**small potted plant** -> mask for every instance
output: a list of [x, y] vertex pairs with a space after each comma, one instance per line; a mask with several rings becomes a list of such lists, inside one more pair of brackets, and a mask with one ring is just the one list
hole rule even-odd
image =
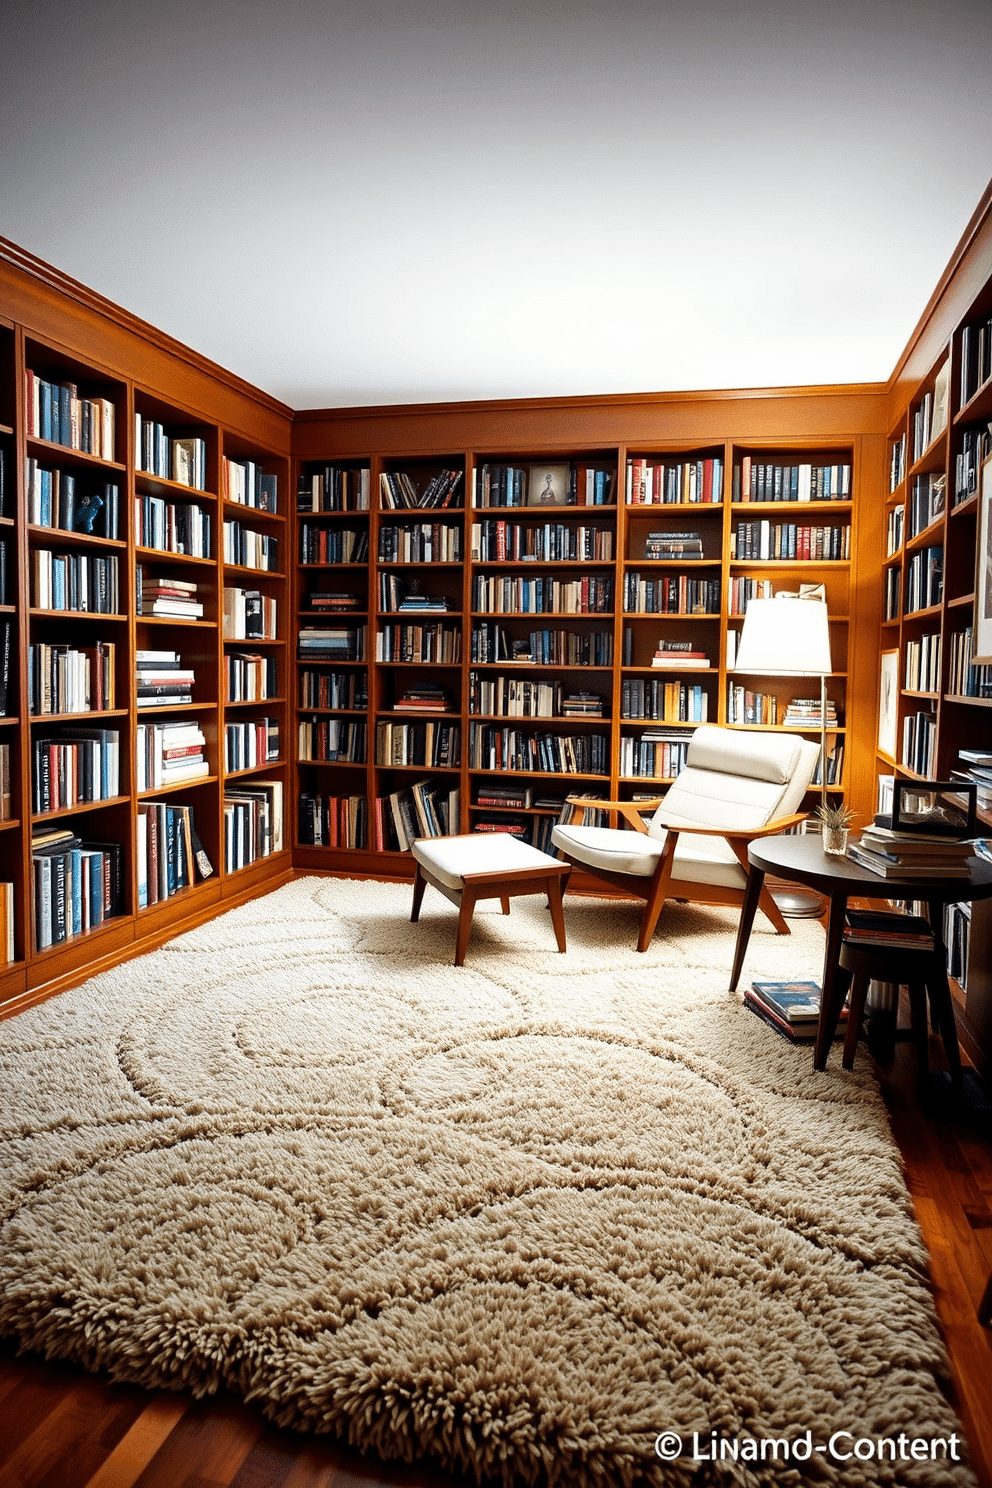
[[817, 808], [816, 815], [821, 824], [823, 852], [834, 855], [842, 855], [846, 853], [849, 829], [856, 813], [843, 803], [844, 802], [822, 804]]

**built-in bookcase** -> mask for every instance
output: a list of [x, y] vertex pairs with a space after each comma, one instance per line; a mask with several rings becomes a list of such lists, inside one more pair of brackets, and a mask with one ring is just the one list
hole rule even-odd
[[725, 442], [699, 446], [478, 449], [409, 457], [371, 454], [348, 468], [332, 458], [300, 462], [297, 473], [298, 850], [307, 866], [408, 873], [407, 839], [439, 830], [508, 831], [544, 847], [568, 796], [637, 798], [662, 793], [683, 764], [688, 740], [699, 721], [796, 731], [818, 739], [820, 723], [801, 708], [819, 699], [818, 686], [740, 676], [732, 669], [747, 593], [797, 592], [800, 584], [821, 584], [830, 609], [832, 642], [828, 784], [844, 790], [851, 565], [855, 547], [855, 445], [779, 446]]

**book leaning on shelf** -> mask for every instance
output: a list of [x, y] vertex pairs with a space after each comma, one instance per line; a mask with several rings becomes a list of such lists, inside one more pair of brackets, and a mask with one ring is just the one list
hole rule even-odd
[[426, 779], [375, 801], [375, 846], [377, 850], [406, 851], [417, 838], [445, 836], [457, 832], [460, 819], [460, 794], [458, 788], [452, 788]]
[[143, 801], [138, 804], [136, 824], [138, 904], [140, 909], [168, 898], [213, 873], [213, 866], [196, 832], [193, 808], [186, 803]]
[[47, 831], [37, 828], [32, 839], [33, 908], [35, 949], [41, 951], [94, 929], [123, 910], [122, 848], [120, 843], [85, 842], [68, 826]]

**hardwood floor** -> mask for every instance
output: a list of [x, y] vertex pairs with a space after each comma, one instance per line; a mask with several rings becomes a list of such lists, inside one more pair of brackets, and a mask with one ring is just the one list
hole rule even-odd
[[[467, 1479], [452, 1478], [429, 1464], [399, 1465], [362, 1457], [323, 1439], [275, 1429], [256, 1412], [228, 1395], [198, 1402], [187, 1396], [117, 1385], [73, 1367], [47, 1364], [35, 1357], [17, 1357], [10, 1341], [0, 1341], [0, 1483], [3, 1488], [381, 1488], [474, 1488]], [[952, 1363], [956, 1402], [981, 1488], [992, 1488], [992, 1332], [977, 1324], [976, 1309], [992, 1265], [992, 1128], [922, 1116], [913, 1094], [914, 1059], [910, 1046], [899, 1044], [892, 1065], [882, 1073], [883, 1088], [919, 1222], [930, 1251], [936, 1302]], [[870, 1057], [861, 1045], [858, 1059]]]

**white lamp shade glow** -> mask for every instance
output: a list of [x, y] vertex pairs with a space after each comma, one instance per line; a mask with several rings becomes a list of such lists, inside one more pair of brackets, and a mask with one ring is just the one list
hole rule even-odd
[[748, 602], [736, 654], [735, 671], [771, 675], [824, 676], [832, 671], [827, 605], [823, 601], [784, 597], [780, 598], [753, 598]]

